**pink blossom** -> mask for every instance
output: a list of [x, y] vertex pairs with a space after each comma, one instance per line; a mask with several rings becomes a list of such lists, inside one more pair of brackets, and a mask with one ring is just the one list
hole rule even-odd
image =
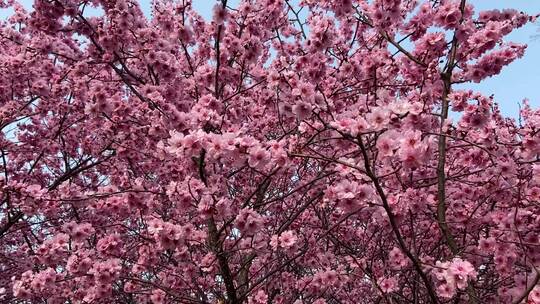
[[157, 290], [152, 291], [151, 297], [150, 297], [153, 304], [164, 304], [166, 299], [166, 292], [160, 289], [155, 289]]
[[439, 9], [439, 11], [435, 17], [438, 23], [443, 26], [447, 29], [454, 28], [458, 25], [462, 16], [460, 10], [458, 1], [447, 1], [445, 5]]
[[400, 268], [405, 267], [407, 266], [409, 261], [408, 260], [399, 248], [395, 247], [389, 252], [388, 260], [389, 258], [389, 262], [393, 267]]
[[377, 142], [377, 148], [382, 157], [388, 157], [393, 155], [396, 144], [396, 139], [398, 134], [395, 134], [395, 132], [389, 133], [391, 132], [385, 132], [379, 138]]
[[253, 297], [249, 299], [248, 303], [251, 304], [266, 304], [268, 301], [268, 296], [265, 292], [264, 290], [258, 290]]
[[221, 25], [224, 23], [227, 18], [227, 10], [220, 4], [216, 4], [213, 9], [213, 20], [217, 23], [215, 24]]
[[378, 283], [380, 287], [381, 290], [385, 293], [390, 293], [396, 291], [398, 288], [398, 281], [396, 278], [392, 277], [388, 278], [381, 278]]
[[293, 106], [292, 111], [295, 113], [299, 120], [303, 120], [309, 117], [311, 113], [311, 105], [305, 102], [299, 102]]
[[282, 233], [279, 237], [279, 242], [282, 248], [289, 248], [293, 246], [297, 242], [298, 238], [295, 233], [295, 232], [290, 230]]
[[536, 286], [536, 287], [532, 289], [531, 293], [529, 295], [528, 300], [530, 301], [534, 304], [536, 304], [540, 303], [540, 287]]
[[527, 52], [526, 46], [512, 42], [513, 32], [537, 19], [513, 8], [482, 11], [474, 8], [473, 1], [331, 0], [301, 0], [215, 1], [210, 18], [192, 1], [153, 1], [148, 9], [142, 1], [35, 1], [30, 11], [14, 0], [0, 2], [0, 96], [0, 303], [111, 303], [236, 302], [249, 303], [406, 303], [463, 302], [475, 294], [481, 303], [511, 303], [519, 300], [539, 302], [533, 266], [539, 268], [540, 194], [540, 109], [526, 100], [520, 104], [519, 120], [508, 116], [499, 97], [459, 88], [501, 74]]
[[455, 294], [456, 291], [452, 284], [444, 283], [437, 287], [438, 294], [442, 297], [445, 298], [452, 298]]
[[379, 130], [385, 127], [389, 120], [389, 113], [386, 109], [380, 108], [376, 108], [366, 116], [366, 119], [371, 128], [375, 130]]
[[247, 235], [252, 235], [256, 233], [262, 227], [263, 221], [263, 217], [257, 213], [253, 210], [249, 209], [242, 209], [236, 219], [236, 224], [239, 230]]
[[254, 168], [263, 169], [270, 160], [270, 153], [265, 149], [261, 147], [254, 147], [249, 150], [248, 164]]

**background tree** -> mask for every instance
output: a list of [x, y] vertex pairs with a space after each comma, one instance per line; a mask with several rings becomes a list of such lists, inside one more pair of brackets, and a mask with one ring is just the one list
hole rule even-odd
[[[482, 81], [524, 54], [526, 46], [504, 41], [504, 36], [535, 18], [511, 9], [476, 12], [466, 1], [351, 0], [331, 1], [244, 0], [234, 9], [223, 0], [216, 4], [212, 21], [207, 23], [192, 9], [190, 1], [155, 1], [151, 20], [145, 19], [137, 2], [120, 0], [36, 0], [32, 14], [8, 0], [16, 12], [0, 26], [0, 123], [1, 133], [0, 280], [2, 303], [411, 303], [540, 303], [540, 111], [523, 104], [519, 121], [502, 117], [493, 98], [470, 91], [454, 89], [456, 84]], [[95, 5], [105, 13], [90, 17], [86, 10]]]

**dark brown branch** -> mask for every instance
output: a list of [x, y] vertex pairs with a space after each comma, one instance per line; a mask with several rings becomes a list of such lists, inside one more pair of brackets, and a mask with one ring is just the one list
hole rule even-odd
[[223, 250], [220, 242], [217, 228], [214, 219], [210, 218], [208, 221], [209, 237], [208, 241], [210, 247], [216, 256], [219, 266], [221, 275], [226, 288], [227, 298], [227, 302], [231, 304], [236, 304], [241, 303], [238, 299], [236, 292], [236, 289], [234, 285], [234, 280], [228, 262], [226, 254]]
[[417, 257], [408, 249], [406, 244], [400, 231], [393, 212], [390, 206], [385, 193], [376, 174], [372, 171], [368, 155], [360, 135], [358, 138], [358, 144], [364, 159], [364, 164], [366, 173], [373, 183], [379, 196], [382, 200], [383, 206], [386, 212], [392, 229], [400, 247], [411, 261], [415, 270], [417, 271], [426, 287], [431, 303], [439, 303], [435, 292], [429, 279], [422, 269], [421, 263]]
[[4, 226], [0, 228], [0, 238], [1, 238], [8, 232], [10, 228], [18, 222], [22, 218], [24, 214], [23, 213], [19, 211], [13, 216], [12, 216]]

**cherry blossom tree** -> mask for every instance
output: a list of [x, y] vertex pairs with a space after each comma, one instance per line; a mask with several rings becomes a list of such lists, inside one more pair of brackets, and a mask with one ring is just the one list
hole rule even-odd
[[[234, 7], [223, 0], [216, 2], [211, 20], [205, 21], [192, 7], [190, 0], [153, 1], [152, 18], [146, 18], [134, 0], [35, 0], [31, 13], [12, 0], [2, 1], [0, 6], [13, 8], [15, 14], [1, 22], [0, 39], [0, 189], [0, 303], [316, 303], [540, 303], [540, 111], [523, 102], [519, 119], [503, 118], [494, 97], [463, 89], [462, 83], [479, 82], [496, 74], [524, 54], [526, 46], [504, 40], [512, 31], [536, 19], [513, 9], [478, 11], [466, 0], [244, 0]], [[99, 8], [103, 14], [88, 14], [90, 8]]]

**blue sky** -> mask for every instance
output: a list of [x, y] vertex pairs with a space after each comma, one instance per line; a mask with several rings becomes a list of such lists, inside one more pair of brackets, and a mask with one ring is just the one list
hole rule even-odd
[[[517, 117], [519, 108], [518, 105], [523, 99], [527, 98], [534, 107], [540, 107], [540, 23], [530, 24], [511, 33], [506, 40], [529, 44], [528, 49], [524, 57], [505, 68], [501, 74], [488, 79], [479, 84], [466, 85], [466, 87], [479, 91], [487, 95], [494, 94], [496, 100], [500, 105], [502, 111], [506, 116]], [[468, 0], [476, 7], [476, 11], [480, 10], [512, 8], [534, 15], [540, 13], [540, 0]], [[193, 6], [199, 11], [201, 15], [207, 19], [211, 18], [212, 12], [212, 8], [217, 1], [209, 0], [193, 0]], [[150, 15], [150, 10], [151, 0], [139, 0], [145, 14]], [[10, 14], [10, 10], [0, 9], [0, 18], [4, 18]], [[33, 0], [22, 0], [21, 3], [30, 10]], [[235, 6], [240, 0], [229, 0], [230, 5]]]

